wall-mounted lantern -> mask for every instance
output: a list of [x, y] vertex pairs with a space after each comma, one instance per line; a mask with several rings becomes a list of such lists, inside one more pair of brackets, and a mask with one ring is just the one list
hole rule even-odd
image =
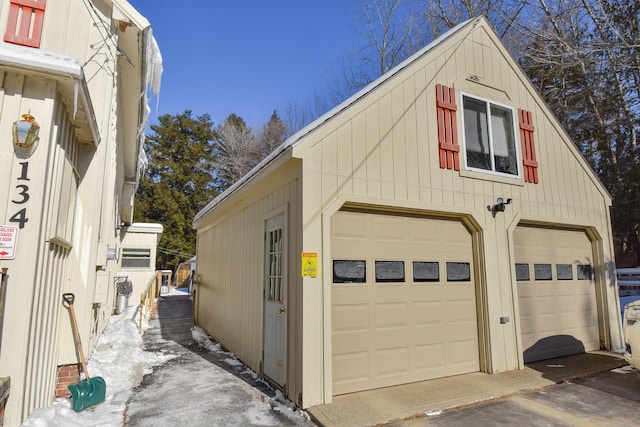
[[27, 113], [22, 115], [22, 120], [19, 120], [13, 123], [13, 141], [16, 146], [28, 148], [38, 141], [38, 136], [40, 128], [34, 117]]
[[506, 207], [506, 205], [511, 204], [512, 200], [513, 199], [509, 198], [505, 201], [502, 197], [498, 197], [496, 201], [496, 204], [492, 205], [488, 205], [487, 208], [490, 212], [492, 212], [493, 217], [495, 218], [497, 212], [504, 212]]

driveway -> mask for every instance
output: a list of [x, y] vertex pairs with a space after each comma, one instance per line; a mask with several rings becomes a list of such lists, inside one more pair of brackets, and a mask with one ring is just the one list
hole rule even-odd
[[535, 391], [500, 398], [472, 406], [457, 409], [438, 414], [426, 414], [407, 420], [385, 424], [389, 427], [443, 426], [441, 427], [494, 426], [634, 426], [639, 425], [640, 377], [637, 372], [629, 367], [604, 372], [593, 376], [546, 387]]
[[129, 427], [184, 426], [194, 427], [229, 426], [247, 427], [254, 426], [279, 426], [302, 427], [311, 425], [307, 418], [289, 402], [285, 400], [253, 372], [237, 360], [235, 356], [210, 343], [206, 348], [194, 340], [191, 328], [192, 304], [188, 296], [170, 296], [161, 298], [157, 313], [150, 322], [151, 327], [144, 335], [145, 350], [173, 356], [171, 360], [153, 369], [133, 392], [127, 404], [125, 425]]

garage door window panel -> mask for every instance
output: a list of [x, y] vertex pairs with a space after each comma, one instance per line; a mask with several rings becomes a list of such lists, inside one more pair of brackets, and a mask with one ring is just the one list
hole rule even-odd
[[573, 272], [572, 265], [570, 264], [558, 264], [556, 265], [556, 269], [557, 279], [560, 280], [573, 280]]
[[439, 262], [429, 261], [413, 261], [413, 282], [419, 283], [432, 282], [440, 282]]
[[517, 263], [515, 264], [516, 276], [516, 280], [519, 281], [530, 281], [530, 273], [529, 264], [527, 263]]
[[366, 260], [333, 260], [333, 283], [339, 284], [364, 283], [366, 282]]
[[519, 176], [518, 165], [518, 156], [515, 135], [514, 114], [512, 108], [481, 99], [463, 95], [463, 121], [465, 156], [467, 169], [494, 173], [514, 177]]
[[593, 276], [593, 270], [591, 265], [585, 264], [578, 264], [577, 267], [577, 276], [578, 280], [586, 280], [591, 281]]
[[552, 264], [534, 264], [534, 276], [536, 281], [548, 281], [552, 280]]
[[470, 282], [471, 278], [470, 263], [466, 262], [447, 262], [446, 265], [447, 282]]
[[404, 261], [395, 261], [375, 260], [375, 277], [376, 283], [405, 283], [405, 276]]

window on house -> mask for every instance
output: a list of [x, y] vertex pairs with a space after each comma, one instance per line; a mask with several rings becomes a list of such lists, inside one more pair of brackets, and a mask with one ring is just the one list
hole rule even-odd
[[122, 248], [121, 266], [124, 268], [149, 268], [151, 265], [151, 250], [148, 248]]
[[466, 168], [487, 171], [514, 176], [518, 175], [518, 162], [512, 109], [487, 101], [463, 95], [464, 144], [465, 148]]
[[283, 300], [283, 275], [284, 271], [283, 266], [284, 261], [283, 252], [284, 245], [283, 232], [283, 227], [279, 227], [269, 230], [268, 245], [268, 273], [267, 296], [268, 300], [282, 302]]

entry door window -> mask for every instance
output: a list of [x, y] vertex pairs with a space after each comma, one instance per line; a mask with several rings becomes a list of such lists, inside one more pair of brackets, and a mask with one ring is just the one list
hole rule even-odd
[[268, 268], [268, 288], [267, 297], [269, 301], [274, 301], [283, 302], [283, 296], [282, 292], [283, 274], [283, 227], [279, 227], [268, 231], [268, 257], [269, 261]]

